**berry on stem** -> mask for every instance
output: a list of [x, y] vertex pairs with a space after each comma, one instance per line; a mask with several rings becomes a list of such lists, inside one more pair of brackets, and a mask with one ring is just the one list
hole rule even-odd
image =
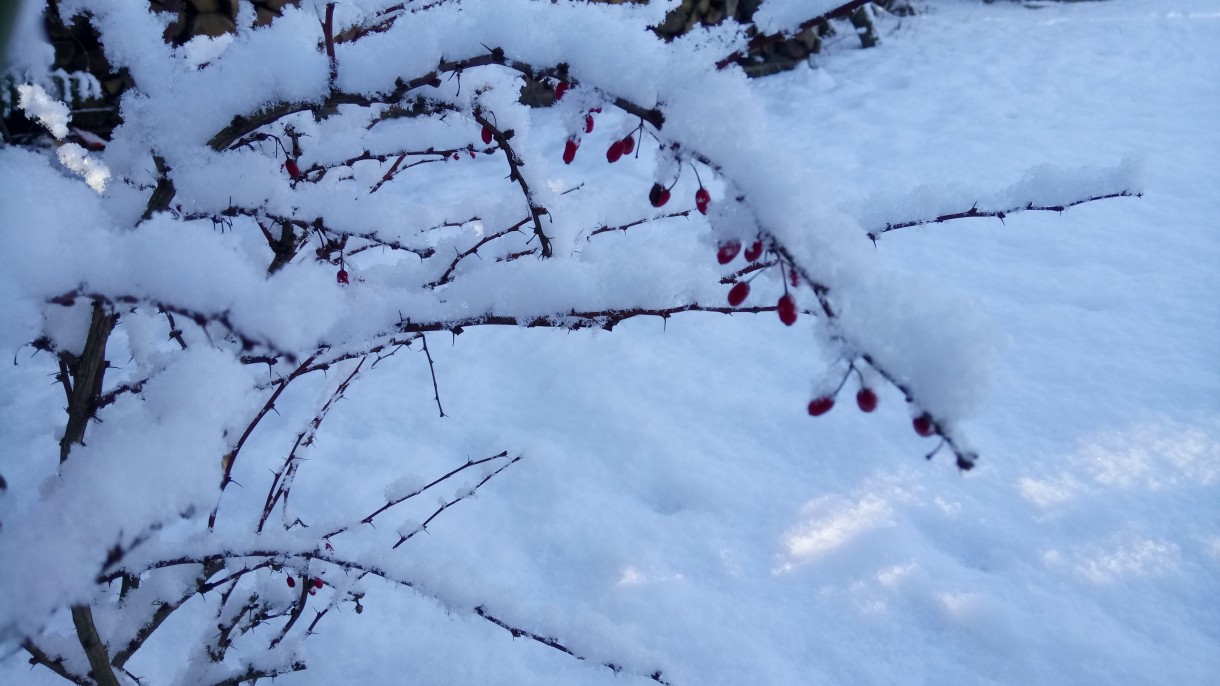
[[284, 164], [285, 169], [291, 178], [296, 179], [300, 177], [301, 173], [297, 161], [292, 158], [287, 158]]
[[312, 581], [314, 588], [319, 589], [323, 588], [323, 583], [322, 579], [318, 578], [314, 578]]
[[670, 192], [665, 186], [655, 182], [649, 193], [649, 198], [652, 205], [659, 208], [667, 203], [670, 197]]
[[617, 140], [609, 146], [606, 156], [609, 163], [617, 162], [623, 155], [623, 143], [621, 140]]
[[724, 241], [718, 245], [717, 257], [719, 264], [723, 265], [729, 263], [737, 256], [741, 249], [741, 242], [735, 239]]
[[566, 143], [563, 155], [563, 161], [567, 164], [571, 164], [574, 159], [577, 150], [579, 146], [579, 139], [573, 138], [569, 138]]
[[490, 144], [493, 139], [493, 133], [489, 128], [485, 127], [482, 130], [482, 141], [486, 144]]
[[813, 399], [808, 406], [808, 413], [812, 416], [820, 416], [830, 411], [833, 407], [835, 402], [833, 397], [826, 396]]
[[748, 296], [750, 291], [749, 283], [742, 281], [734, 285], [729, 291], [727, 299], [730, 306], [736, 307], [742, 304]]
[[591, 114], [585, 114], [585, 133], [591, 133], [594, 129], [594, 120]]
[[929, 437], [935, 433], [935, 428], [931, 416], [926, 412], [914, 418], [912, 424], [914, 429], [917, 434], [923, 437]]
[[705, 188], [701, 187], [696, 191], [695, 198], [695, 203], [698, 211], [705, 215], [707, 214], [709, 204], [711, 199], [710, 194]]
[[790, 326], [794, 324], [797, 319], [797, 309], [795, 300], [791, 294], [786, 293], [778, 299], [777, 308], [778, 315], [781, 321], [786, 325]]
[[866, 413], [871, 413], [877, 408], [878, 402], [878, 397], [872, 389], [866, 387], [860, 389], [857, 394], [856, 398], [859, 409]]
[[745, 250], [744, 255], [745, 259], [750, 262], [757, 262], [762, 255], [763, 251], [763, 244], [761, 240], [757, 240]]
[[296, 584], [296, 580], [291, 576], [286, 577], [286, 582], [289, 588], [295, 588]]
[[560, 81], [556, 86], [554, 90], [555, 100], [560, 101], [569, 89], [569, 86], [566, 82]]
[[635, 150], [635, 140], [633, 134], [629, 134], [624, 138], [622, 139], [623, 149], [623, 155], [629, 155]]
[[337, 272], [336, 277], [337, 283], [342, 284], [349, 284], [349, 274], [345, 269], [341, 269]]

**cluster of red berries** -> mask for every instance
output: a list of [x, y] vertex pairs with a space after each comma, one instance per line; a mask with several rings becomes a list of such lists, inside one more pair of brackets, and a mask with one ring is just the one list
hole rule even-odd
[[[305, 582], [312, 587], [309, 591], [309, 595], [316, 595], [317, 590], [323, 589], [324, 583], [321, 578], [314, 578]], [[296, 579], [291, 575], [286, 578], [286, 582], [289, 588], [295, 588], [297, 584]]]
[[[922, 437], [929, 437], [936, 433], [937, 428], [933, 419], [929, 413], [924, 412], [912, 419], [912, 425], [915, 432]], [[856, 393], [856, 402], [861, 412], [870, 413], [878, 407], [878, 396], [871, 388], [863, 387]], [[807, 408], [810, 416], [821, 416], [830, 411], [835, 405], [835, 399], [833, 394], [812, 399]]]
[[[777, 313], [781, 321], [786, 325], [791, 326], [796, 322], [798, 315], [797, 305], [795, 299], [790, 292], [785, 291], [777, 303]], [[717, 260], [723, 266], [733, 261], [742, 250], [742, 243], [735, 238], [719, 243], [717, 251]], [[741, 305], [746, 299], [750, 292], [750, 284], [746, 281], [739, 281], [730, 289], [727, 299], [730, 306], [736, 307]], [[764, 246], [760, 239], [756, 239], [744, 252], [744, 256], [747, 261], [753, 263], [758, 261], [763, 256]], [[794, 268], [790, 273], [791, 282], [793, 287], [799, 286], [799, 279]]]

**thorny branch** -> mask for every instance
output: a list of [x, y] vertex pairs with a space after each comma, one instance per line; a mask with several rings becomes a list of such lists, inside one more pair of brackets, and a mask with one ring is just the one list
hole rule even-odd
[[26, 639], [22, 644], [22, 648], [31, 655], [29, 662], [33, 665], [40, 664], [46, 667], [59, 676], [79, 686], [94, 686], [94, 682], [84, 676], [70, 672], [63, 664], [65, 658], [57, 656], [52, 657], [42, 650], [30, 640]]
[[[498, 454], [476, 460], [470, 460], [435, 479], [427, 484], [405, 495], [390, 500], [376, 510], [360, 520], [361, 524], [372, 524], [376, 517], [393, 507], [419, 495], [437, 485], [470, 468], [503, 458], [507, 457], [508, 451], [503, 451]], [[324, 539], [329, 539], [351, 529], [353, 525], [346, 525], [333, 530], [321, 537]], [[520, 460], [522, 456], [518, 456], [511, 461]]]
[[[300, 448], [312, 446], [316, 438], [317, 431], [333, 406], [345, 393], [360, 372], [368, 356], [361, 358], [354, 368], [336, 388], [310, 422], [307, 429], [299, 433], [289, 454], [285, 459], [284, 467], [275, 474], [258, 523], [257, 532], [261, 533], [268, 518], [278, 502], [282, 499], [286, 507], [288, 495], [299, 463], [297, 453]], [[280, 386], [276, 393], [282, 390], [285, 386]]]
[[534, 226], [534, 232], [539, 241], [542, 257], [547, 258], [552, 256], [552, 249], [550, 239], [545, 235], [542, 225], [541, 217], [548, 213], [547, 209], [536, 203], [532, 192], [520, 170], [524, 163], [509, 142], [513, 134], [513, 130], [501, 131], [476, 108], [472, 113], [475, 121], [492, 133], [493, 138], [505, 155], [509, 168], [509, 179], [517, 182], [526, 201]]
[[487, 475], [473, 486], [459, 495], [443, 503], [421, 524], [417, 528], [405, 535], [400, 534], [400, 538], [392, 547], [396, 549], [419, 533], [427, 531], [428, 525], [450, 507], [475, 494], [478, 489], [513, 464], [521, 460], [523, 456], [517, 456]]
[[1142, 197], [1142, 193], [1125, 190], [1122, 191], [1080, 199], [1061, 205], [1034, 205], [1031, 201], [1023, 206], [1018, 206], [1003, 210], [979, 210], [974, 206], [965, 211], [942, 215], [935, 218], [906, 221], [892, 224], [887, 223], [885, 227], [868, 233], [868, 238], [875, 242], [881, 234], [900, 229], [927, 224], [941, 223], [952, 220], [968, 218], [984, 218], [988, 217], [997, 218], [1002, 222], [1009, 215], [1027, 211], [1062, 212], [1069, 208], [1095, 201], [1124, 197]]
[[[576, 653], [561, 643], [556, 639], [544, 636], [513, 626], [489, 613], [484, 606], [480, 605], [473, 609], [476, 615], [506, 630], [515, 638], [524, 637], [564, 653], [581, 661], [588, 659]], [[668, 681], [664, 680], [662, 672], [658, 670], [648, 675], [648, 678], [664, 686], [670, 686]], [[620, 666], [613, 663], [602, 663], [601, 665], [618, 674], [624, 669]]]
[[434, 395], [440, 417], [442, 418], [446, 417], [439, 396], [439, 390], [436, 377], [434, 363], [427, 345], [426, 337], [422, 333], [420, 337], [424, 354], [425, 353], [429, 367], [434, 388]]

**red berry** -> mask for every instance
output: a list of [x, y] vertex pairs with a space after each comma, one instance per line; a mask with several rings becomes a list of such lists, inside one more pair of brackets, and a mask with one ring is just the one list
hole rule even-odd
[[452, 158], [455, 162], [456, 161], [460, 160], [460, 153], [459, 153], [455, 151]]
[[608, 162], [613, 163], [619, 160], [623, 154], [623, 141], [615, 141], [610, 146], [607, 151], [606, 155]]
[[698, 211], [705, 215], [707, 214], [708, 206], [710, 202], [710, 193], [705, 188], [701, 187], [696, 191], [695, 197], [695, 201]]
[[323, 581], [319, 578], [314, 578], [312, 583], [315, 588], [319, 589], [323, 588]]
[[813, 399], [808, 406], [808, 413], [812, 416], [820, 416], [830, 411], [833, 407], [835, 402], [833, 397], [828, 396]]
[[558, 101], [562, 99], [564, 95], [568, 90], [569, 86], [566, 82], [560, 81], [556, 86], [554, 90], [555, 100]]
[[574, 138], [569, 138], [566, 143], [563, 155], [563, 160], [566, 164], [570, 164], [574, 159], [577, 150], [579, 146], [579, 140]]
[[670, 197], [670, 191], [659, 183], [655, 183], [650, 191], [649, 196], [651, 204], [655, 207], [660, 207], [666, 204]]
[[482, 141], [486, 144], [490, 144], [493, 139], [493, 133], [489, 128], [485, 127], [482, 130]]
[[755, 262], [762, 256], [763, 250], [763, 244], [761, 240], [757, 240], [745, 250], [744, 255], [745, 259], [750, 262]]
[[856, 397], [858, 406], [860, 410], [866, 413], [870, 413], [874, 411], [878, 404], [878, 398], [875, 392], [871, 389], [866, 387], [859, 390]]
[[587, 114], [585, 117], [585, 133], [591, 133], [594, 128], [594, 120], [591, 114]]
[[734, 285], [729, 291], [727, 300], [730, 306], [736, 307], [742, 304], [749, 294], [750, 288], [748, 282], [742, 281]]
[[287, 171], [291, 178], [296, 179], [300, 177], [301, 173], [297, 162], [294, 158], [289, 158], [285, 161], [284, 166], [285, 170]]
[[924, 413], [913, 419], [912, 425], [915, 431], [918, 435], [925, 437], [931, 436], [935, 431], [934, 425], [931, 417], [928, 413]]
[[777, 310], [780, 320], [786, 325], [790, 326], [794, 324], [797, 319], [797, 309], [795, 300], [790, 294], [786, 293], [778, 299]]
[[288, 587], [293, 588], [295, 588], [296, 584], [295, 580], [292, 576], [288, 576], [286, 580]]
[[795, 268], [791, 268], [789, 271], [789, 282], [793, 288], [800, 286], [800, 276]]
[[623, 155], [629, 155], [635, 150], [635, 142], [634, 135], [630, 134], [623, 139], [622, 138], [623, 150]]
[[741, 242], [735, 239], [721, 242], [718, 247], [717, 256], [718, 262], [723, 265], [727, 264], [733, 260], [741, 250]]
[[310, 590], [309, 591], [309, 595], [314, 596], [312, 595], [316, 595], [316, 590], [312, 589]]
[[476, 157], [476, 153], [472, 150], [470, 150], [468, 151], [471, 159], [475, 159]]
[[337, 273], [336, 277], [338, 284], [349, 284], [349, 276], [347, 271], [341, 268]]

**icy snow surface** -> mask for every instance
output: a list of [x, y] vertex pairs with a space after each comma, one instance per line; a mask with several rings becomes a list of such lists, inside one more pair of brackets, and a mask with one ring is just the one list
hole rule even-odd
[[[624, 322], [611, 333], [479, 329], [428, 339], [447, 418], [437, 418], [428, 365], [414, 349], [385, 360], [336, 406], [297, 481], [293, 498], [337, 519], [402, 493], [465, 460], [506, 450], [526, 457], [394, 553], [401, 565], [448, 604], [368, 580], [364, 613], [333, 612], [304, 646], [310, 669], [276, 679], [281, 684], [652, 684], [639, 675], [659, 668], [672, 686], [855, 684], [1210, 684], [1220, 675], [1220, 137], [1220, 5], [1212, 0], [1117, 0], [1026, 8], [1011, 3], [940, 0], [916, 17], [886, 23], [885, 43], [870, 51], [840, 45], [811, 68], [752, 82], [764, 108], [789, 117], [792, 153], [833, 171], [838, 209], [871, 229], [915, 217], [1015, 203], [1028, 196], [1069, 199], [1139, 177], [1145, 196], [1087, 204], [1062, 213], [1027, 213], [904, 229], [881, 235], [875, 252], [936, 291], [953, 291], [994, 343], [989, 392], [963, 427], [983, 458], [963, 477], [943, 457], [928, 463], [901, 398], [883, 384], [878, 412], [862, 416], [845, 393], [830, 415], [811, 420], [803, 407], [823, 368], [808, 356], [810, 330], [761, 318], [694, 315]], [[0, 341], [19, 364], [2, 366], [0, 401], [0, 465], [11, 489], [0, 500], [0, 520], [39, 493], [51, 499], [67, 485], [23, 481], [19, 461], [55, 442], [63, 394], [19, 345], [33, 335], [6, 327]], [[180, 503], [152, 498], [161, 442], [192, 425], [182, 408], [157, 408], [154, 401], [210, 353], [200, 351], [175, 361], [135, 412], [162, 414], [130, 464], [74, 466], [63, 481], [89, 479], [111, 467], [129, 472], [131, 493], [97, 493], [97, 502], [60, 504], [66, 518], [136, 493], [149, 511], [207, 503], [202, 485]], [[493, 614], [591, 657], [584, 663], [501, 630], [468, 612], [481, 603]], [[29, 669], [20, 653], [0, 661], [0, 682], [59, 684], [46, 669]], [[0, 272], [0, 293], [33, 280], [52, 294], [71, 288], [18, 263]], [[184, 674], [182, 655], [149, 644], [136, 673]], [[206, 407], [220, 417], [239, 403], [243, 369], [231, 369]], [[113, 270], [136, 269], [159, 254], [157, 225]], [[175, 284], [147, 284], [148, 291], [189, 294], [203, 283], [185, 256]], [[215, 460], [222, 438], [200, 434], [185, 459]], [[255, 292], [258, 265], [234, 264], [233, 281]], [[419, 523], [392, 511], [382, 527], [390, 537]], [[4, 557], [3, 567], [39, 569], [55, 562]], [[43, 403], [17, 403], [33, 384], [46, 385]], [[126, 439], [99, 426], [93, 450]], [[336, 369], [315, 391], [325, 397], [346, 371]], [[286, 402], [280, 432], [300, 429]], [[165, 646], [196, 631], [166, 628]], [[596, 663], [613, 660], [631, 672], [616, 675]], [[300, 69], [325, 70], [314, 55]], [[132, 357], [145, 363], [133, 332]], [[266, 488], [252, 472], [248, 489]]]

